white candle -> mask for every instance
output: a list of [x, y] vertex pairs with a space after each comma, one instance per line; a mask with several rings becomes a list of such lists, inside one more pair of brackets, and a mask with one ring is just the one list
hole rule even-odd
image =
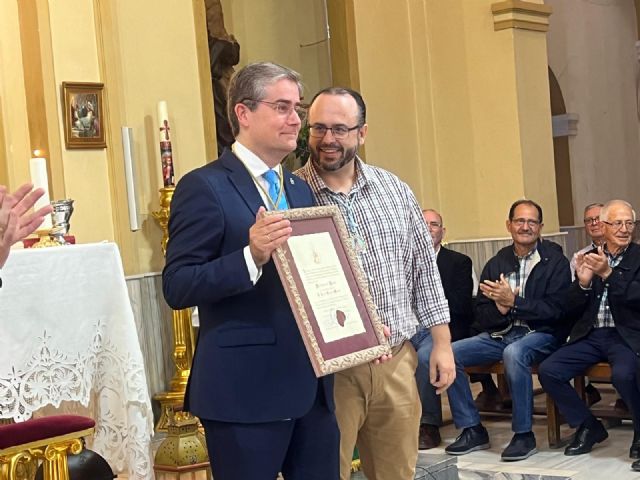
[[[34, 206], [34, 211], [50, 204], [50, 199], [48, 183], [48, 179], [46, 159], [42, 157], [36, 157], [30, 159], [30, 170], [31, 180], [34, 185], [34, 188], [42, 188], [45, 192], [43, 196], [38, 199]], [[39, 228], [41, 230], [50, 230], [52, 227], [51, 215], [47, 215]]]
[[164, 122], [166, 119], [167, 123], [169, 119], [168, 115], [167, 102], [163, 100], [163, 101], [158, 102], [157, 113], [158, 111], [158, 123], [161, 127], [164, 126]]

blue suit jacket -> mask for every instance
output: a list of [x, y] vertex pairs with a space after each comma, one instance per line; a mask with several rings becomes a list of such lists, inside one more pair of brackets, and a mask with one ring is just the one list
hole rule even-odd
[[[249, 173], [233, 153], [226, 151], [217, 161], [188, 173], [178, 183], [172, 200], [165, 268], [163, 272], [163, 291], [168, 304], [175, 309], [199, 306], [200, 329], [184, 407], [203, 419], [229, 422], [254, 423], [301, 417], [312, 407], [318, 388], [323, 388], [327, 406], [333, 410], [332, 377], [317, 379], [314, 373], [275, 267], [272, 260], [263, 266], [261, 277], [254, 287], [250, 280], [242, 250], [249, 244], [249, 229], [255, 222], [256, 213], [263, 201]], [[284, 183], [287, 199], [291, 208], [312, 206], [314, 201], [310, 187], [302, 180], [285, 171]]]

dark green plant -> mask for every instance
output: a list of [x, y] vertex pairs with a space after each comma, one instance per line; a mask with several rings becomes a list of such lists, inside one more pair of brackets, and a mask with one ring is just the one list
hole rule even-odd
[[294, 152], [296, 157], [300, 160], [301, 166], [305, 164], [308, 158], [309, 154], [308, 142], [309, 134], [309, 125], [305, 123], [300, 130], [297, 140], [297, 146]]

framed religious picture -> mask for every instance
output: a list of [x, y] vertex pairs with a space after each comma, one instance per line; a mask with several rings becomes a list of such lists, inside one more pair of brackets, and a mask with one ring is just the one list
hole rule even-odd
[[104, 125], [103, 92], [104, 85], [99, 83], [62, 82], [62, 93], [64, 117], [64, 128], [65, 144], [67, 149], [106, 148]]
[[383, 325], [378, 316], [354, 247], [339, 209], [334, 205], [278, 211], [291, 221], [292, 233], [287, 242], [273, 253], [273, 258], [300, 331], [316, 375], [319, 377], [371, 361], [391, 351], [383, 331]]

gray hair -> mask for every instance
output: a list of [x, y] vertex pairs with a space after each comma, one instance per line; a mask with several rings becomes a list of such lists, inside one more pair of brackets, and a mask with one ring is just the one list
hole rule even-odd
[[424, 214], [428, 212], [432, 212], [433, 213], [439, 217], [441, 226], [444, 226], [442, 215], [437, 211], [434, 209], [429, 208], [427, 209], [423, 209], [422, 212]]
[[260, 62], [247, 65], [234, 74], [230, 82], [227, 95], [227, 115], [234, 137], [238, 135], [240, 130], [239, 123], [235, 110], [235, 106], [240, 103], [245, 104], [252, 112], [256, 109], [258, 100], [262, 100], [265, 96], [265, 88], [283, 79], [289, 80], [297, 84], [300, 95], [302, 97], [303, 88], [300, 74], [293, 70], [277, 64], [269, 62]]
[[585, 215], [587, 211], [595, 207], [604, 207], [604, 204], [599, 202], [593, 202], [595, 203], [588, 204], [584, 209], [584, 213]]
[[608, 213], [610, 208], [614, 206], [619, 206], [621, 205], [627, 207], [631, 210], [632, 214], [632, 218], [635, 223], [636, 219], [636, 214], [630, 203], [626, 201], [618, 199], [614, 199], [609, 201], [604, 204], [601, 210], [600, 215], [600, 220], [609, 220]]

